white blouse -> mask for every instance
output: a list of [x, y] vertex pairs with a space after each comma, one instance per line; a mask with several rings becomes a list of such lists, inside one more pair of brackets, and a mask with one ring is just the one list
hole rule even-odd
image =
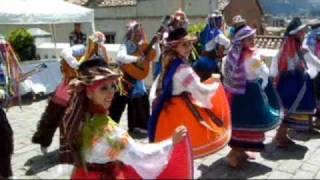
[[[303, 56], [306, 63], [307, 67], [308, 68], [306, 72], [308, 73], [311, 79], [314, 79], [316, 76], [320, 71], [320, 59], [313, 54], [309, 48], [304, 46], [304, 47], [306, 51]], [[273, 58], [270, 71], [270, 75], [273, 77], [275, 77], [278, 75], [279, 71], [278, 69], [279, 57], [281, 53], [281, 49], [278, 54]], [[292, 59], [288, 60], [288, 70], [294, 70], [296, 66], [296, 64], [300, 61], [300, 57], [297, 55]]]
[[[97, 140], [94, 142], [92, 148], [84, 152], [83, 156], [87, 163], [93, 163], [104, 164], [113, 161], [118, 160], [134, 168], [139, 175], [144, 179], [153, 179], [157, 178], [167, 165], [169, 161], [171, 154], [173, 144], [171, 139], [166, 140], [159, 143], [149, 144], [142, 144], [137, 142], [128, 135], [126, 131], [118, 127], [116, 127]], [[119, 151], [112, 151], [113, 149], [110, 144], [110, 139], [112, 141], [116, 141], [120, 142], [124, 140], [127, 142], [124, 148]]]
[[211, 102], [212, 98], [217, 90], [219, 86], [219, 83], [215, 82], [211, 84], [205, 84], [201, 82], [199, 77], [195, 72], [190, 65], [186, 64], [181, 64], [177, 69], [177, 70], [173, 77], [173, 90], [172, 94], [175, 95], [179, 95], [184, 92], [188, 92], [191, 93], [191, 97], [198, 101], [201, 104], [197, 104], [201, 107], [206, 108], [212, 109], [212, 104]]
[[255, 51], [251, 57], [244, 60], [244, 64], [246, 73], [247, 80], [254, 80], [261, 79], [263, 80], [262, 85], [263, 89], [264, 88], [267, 86], [268, 82], [269, 70], [267, 66], [261, 58], [260, 54], [259, 53]]
[[[122, 44], [119, 49], [118, 51], [117, 58], [116, 57], [117, 62], [124, 64], [129, 64], [135, 62], [139, 59], [139, 57], [131, 55], [128, 54], [126, 45], [124, 44]], [[161, 51], [159, 43], [157, 43], [153, 45], [153, 47], [156, 51], [156, 55], [155, 60], [158, 60], [160, 56], [161, 52]]]

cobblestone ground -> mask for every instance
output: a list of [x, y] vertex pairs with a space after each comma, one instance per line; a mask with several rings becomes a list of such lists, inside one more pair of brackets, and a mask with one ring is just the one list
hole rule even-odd
[[[224, 158], [230, 149], [227, 147], [215, 154], [201, 159], [195, 160], [194, 167], [194, 177], [206, 179], [210, 178], [221, 179], [219, 178], [254, 179], [299, 179], [304, 178], [309, 179], [313, 178], [320, 179], [320, 134], [316, 132], [312, 133], [291, 133], [291, 137], [298, 143], [290, 146], [288, 150], [283, 150], [277, 149], [271, 141], [276, 131], [272, 131], [267, 134], [266, 151], [257, 156], [256, 160], [248, 162], [244, 170], [235, 170], [228, 167], [225, 162]], [[14, 131], [15, 148], [12, 165], [14, 172], [14, 178], [22, 179], [45, 179], [52, 178], [56, 179], [58, 175], [58, 156], [57, 152], [58, 144], [58, 133], [55, 134], [54, 140], [49, 149], [49, 153], [45, 157], [41, 154], [39, 146], [32, 144], [30, 139], [35, 131], [36, 126], [42, 112], [47, 104], [47, 99], [23, 105], [22, 110], [18, 107], [12, 107], [7, 114], [9, 120]], [[121, 126], [126, 127], [126, 121], [124, 117], [121, 121]], [[145, 137], [139, 140], [146, 141]]]

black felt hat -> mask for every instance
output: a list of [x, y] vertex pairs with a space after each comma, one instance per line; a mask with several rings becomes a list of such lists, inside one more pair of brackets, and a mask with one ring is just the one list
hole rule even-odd
[[286, 35], [294, 35], [300, 31], [306, 29], [307, 26], [300, 21], [302, 20], [298, 17], [293, 18], [292, 20], [287, 27], [285, 34]]

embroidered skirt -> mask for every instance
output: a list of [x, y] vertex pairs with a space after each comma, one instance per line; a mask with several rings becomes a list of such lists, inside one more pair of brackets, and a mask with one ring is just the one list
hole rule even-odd
[[280, 102], [272, 83], [269, 82], [266, 88], [264, 89], [261, 88], [260, 81], [247, 81], [245, 94], [241, 95], [233, 95], [231, 101], [232, 123], [232, 136], [230, 146], [234, 146], [258, 151], [264, 148], [263, 142], [264, 140], [264, 132], [268, 131], [277, 127], [280, 123], [283, 117], [283, 112], [281, 107]]
[[[184, 125], [188, 130], [190, 136], [193, 154], [195, 158], [200, 158], [207, 155], [211, 154], [219, 150], [225, 146], [229, 142], [231, 135], [231, 120], [229, 104], [223, 87], [221, 84], [212, 99], [213, 108], [209, 109], [201, 108], [195, 105], [194, 106], [194, 110], [198, 112], [202, 119], [201, 121], [190, 108], [190, 106], [186, 102], [181, 96], [176, 96], [171, 99], [165, 106], [161, 112], [159, 118], [157, 122], [155, 133], [155, 142], [161, 141], [171, 137], [177, 127]], [[210, 116], [209, 110], [212, 113], [222, 121], [222, 125], [220, 127]]]
[[312, 79], [306, 74], [298, 70], [290, 71], [281, 73], [277, 87], [278, 91], [284, 107], [288, 112], [284, 122], [288, 127], [300, 130], [308, 130], [311, 126], [311, 115], [315, 114], [316, 110], [316, 99], [314, 89], [314, 83]]

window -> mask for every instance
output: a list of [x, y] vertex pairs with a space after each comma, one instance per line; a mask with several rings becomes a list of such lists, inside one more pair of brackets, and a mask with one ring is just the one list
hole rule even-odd
[[116, 33], [114, 32], [104, 32], [104, 34], [106, 38], [105, 43], [111, 44], [115, 43], [115, 39]]

